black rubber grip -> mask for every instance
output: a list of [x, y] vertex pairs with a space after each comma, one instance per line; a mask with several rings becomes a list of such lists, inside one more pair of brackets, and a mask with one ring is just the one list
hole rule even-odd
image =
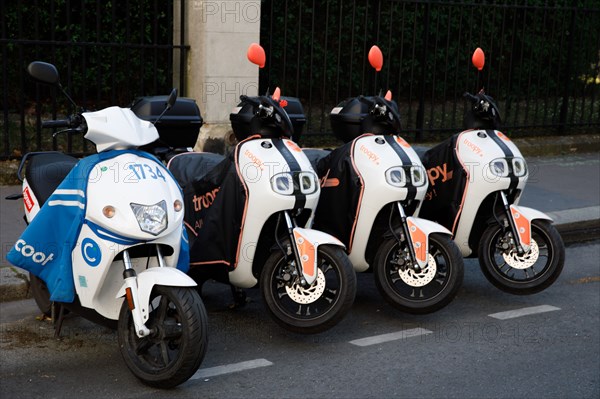
[[58, 120], [50, 120], [42, 121], [42, 125], [41, 123], [42, 128], [66, 128], [70, 127], [71, 123], [69, 119], [62, 119]]

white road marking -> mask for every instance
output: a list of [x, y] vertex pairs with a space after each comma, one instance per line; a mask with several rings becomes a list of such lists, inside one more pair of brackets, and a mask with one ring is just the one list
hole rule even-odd
[[427, 335], [433, 333], [432, 331], [426, 329], [420, 328], [413, 328], [415, 329], [404, 330], [392, 333], [385, 334], [369, 337], [359, 339], [351, 341], [348, 343], [358, 346], [366, 346], [378, 344], [391, 341], [409, 338], [423, 335]]
[[491, 314], [487, 316], [501, 320], [510, 319], [529, 315], [547, 312], [553, 311], [560, 310], [560, 308], [548, 305], [537, 306], [524, 308], [508, 311]]
[[224, 374], [227, 374], [247, 370], [263, 367], [271, 366], [273, 363], [265, 359], [256, 359], [254, 360], [231, 364], [213, 367], [209, 368], [200, 369], [189, 379], [193, 380], [212, 377]]

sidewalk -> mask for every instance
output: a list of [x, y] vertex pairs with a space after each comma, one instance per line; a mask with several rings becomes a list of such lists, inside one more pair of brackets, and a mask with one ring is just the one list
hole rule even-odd
[[[518, 139], [514, 141], [527, 159], [530, 176], [519, 205], [527, 206], [545, 212], [551, 217], [566, 243], [570, 243], [600, 238], [600, 135]], [[5, 196], [20, 192], [20, 186], [0, 186], [0, 241], [2, 245], [2, 252], [0, 260], [0, 302], [24, 299], [28, 293], [28, 280], [26, 272], [9, 264], [5, 258], [25, 227], [21, 201], [8, 201]]]

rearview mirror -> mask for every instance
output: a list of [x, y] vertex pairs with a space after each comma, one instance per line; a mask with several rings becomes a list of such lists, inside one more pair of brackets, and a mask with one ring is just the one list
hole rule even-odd
[[34, 79], [40, 83], [55, 85], [58, 85], [60, 81], [59, 74], [55, 66], [52, 64], [40, 61], [35, 61], [30, 63], [27, 69], [30, 76]]
[[167, 100], [167, 109], [168, 109], [172, 108], [175, 104], [178, 96], [178, 92], [177, 88], [173, 88]]

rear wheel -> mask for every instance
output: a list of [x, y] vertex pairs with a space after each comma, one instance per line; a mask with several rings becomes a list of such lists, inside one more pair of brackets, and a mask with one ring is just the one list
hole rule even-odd
[[145, 384], [159, 388], [172, 388], [188, 380], [198, 369], [205, 355], [207, 344], [207, 314], [200, 297], [195, 288], [185, 287], [155, 286], [151, 293], [149, 310], [150, 314], [146, 326], [153, 332], [148, 336], [139, 338], [136, 333], [132, 315], [125, 300], [122, 306], [118, 323], [118, 337], [120, 350], [126, 364], [133, 374]]
[[53, 303], [50, 299], [50, 294], [48, 288], [46, 284], [43, 280], [36, 276], [29, 272], [30, 289], [32, 296], [41, 312], [47, 317], [52, 317], [52, 311]]
[[398, 241], [394, 238], [386, 239], [379, 248], [374, 259], [374, 273], [377, 286], [381, 294], [391, 305], [400, 310], [408, 313], [419, 314], [429, 313], [442, 308], [451, 302], [462, 284], [464, 273], [464, 269], [462, 256], [456, 244], [446, 235], [432, 234], [429, 237], [429, 256], [428, 264], [418, 272], [409, 266], [410, 262], [409, 250], [407, 241]]
[[531, 225], [532, 233], [530, 251], [519, 256], [515, 247], [511, 232], [507, 231], [497, 224], [492, 225], [485, 230], [480, 241], [479, 252], [480, 266], [485, 277], [495, 286], [501, 290], [512, 294], [525, 295], [536, 293], [546, 289], [555, 282], [564, 267], [565, 250], [563, 241], [555, 227], [549, 222], [545, 220], [533, 220]]
[[300, 282], [296, 272], [295, 262], [286, 259], [282, 251], [275, 251], [268, 259], [261, 274], [260, 283], [262, 294], [270, 314], [278, 324], [290, 331], [307, 334], [322, 332], [336, 325], [346, 314], [352, 306], [356, 292], [356, 277], [353, 267], [344, 251], [340, 247], [328, 245], [320, 245], [317, 251], [317, 279], [309, 286], [303, 286]]

